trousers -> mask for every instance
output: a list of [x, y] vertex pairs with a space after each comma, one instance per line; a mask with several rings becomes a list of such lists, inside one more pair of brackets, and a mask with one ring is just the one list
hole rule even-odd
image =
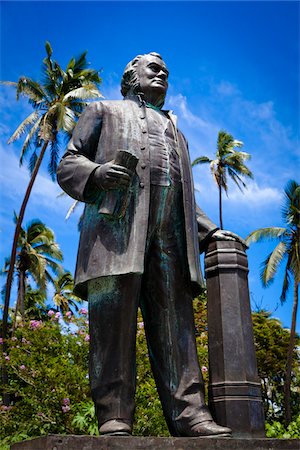
[[151, 191], [150, 211], [145, 256], [144, 273], [103, 277], [88, 281], [88, 293], [90, 328], [90, 364], [89, 368], [91, 391], [100, 427], [104, 422], [113, 419], [121, 419], [132, 424], [135, 406], [134, 400], [136, 379], [135, 364], [137, 319], [137, 312], [140, 305], [143, 317], [150, 361], [168, 428], [173, 436], [181, 435], [184, 430], [199, 422], [212, 419], [204, 400], [204, 384], [198, 361], [195, 337], [195, 329], [192, 302], [192, 296], [185, 244], [185, 231], [181, 188], [152, 186]]

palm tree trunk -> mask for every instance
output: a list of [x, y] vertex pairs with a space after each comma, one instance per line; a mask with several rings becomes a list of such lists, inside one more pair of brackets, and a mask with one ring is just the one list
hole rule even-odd
[[[49, 141], [46, 141], [43, 146], [38, 159], [37, 160], [24, 197], [17, 220], [15, 230], [11, 254], [10, 260], [10, 264], [7, 277], [5, 291], [5, 295], [3, 315], [2, 326], [3, 347], [3, 351], [6, 351], [6, 345], [5, 340], [7, 336], [8, 320], [8, 314], [10, 298], [12, 284], [15, 264], [18, 240], [20, 234], [22, 222], [23, 220], [26, 208], [32, 189], [35, 180], [44, 155]], [[7, 374], [2, 374], [3, 384], [7, 384]]]
[[219, 187], [219, 213], [220, 223], [220, 227], [221, 231], [223, 229], [223, 225], [222, 210], [222, 189], [221, 185], [217, 186]]
[[294, 284], [294, 299], [292, 317], [289, 346], [288, 351], [287, 359], [286, 374], [284, 386], [284, 403], [285, 423], [286, 427], [291, 421], [291, 407], [290, 403], [291, 393], [290, 391], [291, 381], [292, 363], [293, 359], [293, 352], [295, 344], [296, 324], [296, 320], [298, 305], [298, 288], [299, 284], [295, 279]]

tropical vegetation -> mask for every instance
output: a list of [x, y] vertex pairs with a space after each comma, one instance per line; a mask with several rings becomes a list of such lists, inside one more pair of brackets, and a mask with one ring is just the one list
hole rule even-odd
[[235, 149], [235, 147], [240, 148], [243, 146], [243, 142], [237, 140], [230, 134], [223, 130], [220, 130], [218, 134], [216, 155], [214, 159], [204, 156], [197, 157], [192, 163], [192, 167], [193, 167], [199, 164], [209, 164], [212, 176], [218, 187], [219, 197], [219, 212], [220, 228], [223, 229], [222, 192], [228, 193], [228, 176], [233, 180], [239, 189], [246, 188], [246, 184], [241, 177], [253, 178], [253, 174], [244, 162], [250, 159], [250, 154]]
[[[55, 237], [53, 231], [40, 221], [36, 219], [30, 222], [26, 228], [21, 228], [18, 240], [15, 267], [18, 279], [18, 289], [16, 306], [15, 311], [14, 328], [16, 324], [19, 312], [22, 318], [25, 312], [25, 301], [27, 289], [29, 286], [29, 277], [33, 279], [35, 283], [39, 293], [42, 298], [46, 298], [46, 289], [48, 281], [55, 285], [54, 276], [64, 272], [60, 263], [64, 257], [58, 245], [55, 241]], [[10, 261], [6, 260], [4, 270], [6, 274]]]
[[11, 143], [25, 135], [20, 158], [21, 165], [30, 152], [29, 165], [31, 177], [25, 193], [16, 224], [6, 284], [2, 333], [5, 339], [7, 330], [8, 312], [18, 241], [25, 212], [32, 188], [46, 151], [50, 149], [48, 168], [49, 173], [54, 181], [59, 155], [60, 135], [69, 139], [77, 119], [86, 105], [87, 100], [100, 97], [101, 93], [98, 88], [101, 81], [98, 71], [90, 68], [86, 58], [87, 52], [82, 53], [79, 57], [71, 58], [64, 71], [59, 63], [52, 59], [52, 49], [50, 43], [46, 42], [46, 56], [43, 61], [42, 74], [42, 81], [38, 82], [26, 76], [22, 76], [17, 82], [7, 81], [2, 81], [2, 83], [13, 87], [16, 91], [17, 100], [22, 96], [26, 97], [33, 108], [33, 112], [21, 123], [11, 137], [8, 142]]
[[281, 227], [272, 226], [255, 230], [246, 239], [247, 243], [257, 242], [265, 240], [273, 240], [277, 243], [274, 249], [268, 256], [262, 264], [261, 273], [261, 279], [264, 286], [269, 286], [274, 280], [276, 274], [281, 263], [285, 264], [282, 289], [280, 299], [282, 303], [286, 301], [289, 288], [293, 279], [293, 307], [289, 345], [287, 356], [285, 380], [284, 390], [285, 396], [284, 406], [286, 424], [289, 424], [291, 420], [291, 392], [290, 388], [291, 384], [293, 353], [295, 344], [296, 330], [296, 321], [298, 304], [300, 273], [300, 253], [299, 249], [300, 243], [300, 184], [291, 179], [286, 186], [284, 192], [285, 199], [282, 209], [282, 218], [285, 226]]
[[[98, 435], [97, 424], [93, 405], [90, 398], [88, 374], [88, 347], [89, 339], [87, 310], [81, 307], [75, 315], [71, 311], [57, 312], [56, 308], [48, 307], [46, 315], [42, 320], [29, 315], [17, 329], [8, 342], [8, 353], [0, 356], [1, 364], [5, 364], [9, 374], [9, 384], [7, 388], [10, 394], [11, 402], [9, 406], [0, 404], [0, 448], [7, 448], [11, 443], [29, 438], [53, 433]], [[253, 314], [254, 331], [259, 372], [263, 380], [263, 393], [267, 422], [267, 432], [269, 437], [299, 437], [299, 427], [297, 430], [297, 407], [300, 393], [295, 389], [300, 376], [297, 366], [297, 350], [293, 352], [294, 375], [293, 382], [293, 421], [288, 428], [284, 427], [281, 407], [285, 360], [289, 337], [289, 331], [284, 329], [279, 321], [271, 317], [268, 312], [260, 311]], [[142, 317], [139, 312], [137, 332], [137, 378], [136, 409], [134, 434], [142, 436], [169, 436], [150, 367]], [[206, 296], [203, 294], [195, 300], [194, 306], [197, 347], [203, 375], [206, 385], [208, 381], [208, 345], [206, 311]]]

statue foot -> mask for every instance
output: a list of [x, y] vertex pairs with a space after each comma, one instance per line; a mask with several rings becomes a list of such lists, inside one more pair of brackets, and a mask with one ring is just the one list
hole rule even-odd
[[199, 437], [216, 438], [231, 437], [231, 430], [230, 428], [217, 425], [213, 420], [209, 420], [207, 421], [201, 422], [192, 426], [185, 434], [186, 436], [193, 437]]
[[99, 429], [99, 431], [101, 435], [114, 436], [130, 436], [132, 431], [132, 429], [128, 422], [118, 419], [111, 419], [113, 420], [109, 420], [102, 425]]

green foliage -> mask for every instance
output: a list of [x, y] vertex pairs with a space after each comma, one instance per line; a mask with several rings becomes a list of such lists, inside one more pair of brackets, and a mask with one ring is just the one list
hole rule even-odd
[[23, 145], [20, 160], [21, 165], [29, 150], [33, 147], [29, 161], [29, 169], [33, 170], [37, 157], [36, 150], [41, 148], [44, 143], [51, 143], [48, 168], [49, 172], [54, 181], [55, 177], [58, 159], [59, 145], [58, 135], [60, 131], [70, 138], [77, 119], [90, 99], [102, 97], [97, 87], [102, 82], [98, 71], [90, 68], [86, 58], [87, 52], [82, 53], [79, 57], [70, 59], [65, 71], [57, 61], [52, 59], [52, 49], [50, 43], [46, 42], [45, 47], [47, 55], [43, 60], [42, 73], [42, 81], [36, 81], [26, 76], [21, 76], [17, 82], [3, 81], [2, 83], [15, 88], [17, 101], [21, 96], [25, 96], [34, 110], [18, 127], [7, 143], [12, 143], [23, 135], [26, 135]]
[[93, 402], [91, 400], [79, 403], [77, 407], [78, 410], [74, 417], [71, 424], [83, 434], [94, 435], [99, 435], [98, 426], [97, 420], [95, 414], [95, 410]]
[[164, 419], [160, 402], [150, 366], [142, 317], [139, 311], [137, 338], [137, 376], [136, 405], [135, 423], [133, 433], [134, 435], [151, 436], [170, 436]]
[[[15, 335], [8, 342], [8, 355], [4, 354], [0, 356], [0, 364], [7, 368], [9, 375], [8, 391], [12, 394], [12, 403], [8, 408], [0, 404], [0, 448], [6, 449], [13, 442], [51, 433], [98, 435], [97, 422], [93, 404], [90, 398], [88, 375], [88, 327], [86, 310], [82, 307], [77, 318], [69, 311], [59, 318], [60, 313], [50, 310], [43, 320], [27, 320], [17, 328]], [[297, 437], [297, 428], [300, 420], [297, 416], [297, 402], [299, 402], [299, 391], [297, 387], [300, 377], [296, 362], [296, 350], [294, 354], [292, 402], [294, 406], [294, 420], [287, 429], [282, 426], [282, 387], [284, 375], [286, 350], [289, 338], [289, 331], [282, 328], [280, 321], [270, 317], [268, 312], [253, 313], [254, 332], [259, 373], [264, 383], [264, 397], [267, 413], [267, 433], [269, 437]], [[134, 435], [151, 436], [169, 436], [169, 432], [165, 421], [150, 366], [142, 317], [139, 311], [137, 334], [137, 384]], [[204, 293], [194, 301], [196, 336], [199, 357], [205, 382], [208, 382], [208, 345], [206, 311], [206, 298]]]
[[47, 321], [30, 320], [18, 327], [14, 335], [8, 342], [8, 355], [2, 354], [0, 360], [1, 365], [5, 365], [9, 375], [9, 384], [7, 388], [13, 399], [10, 407], [1, 406], [1, 431], [0, 439], [18, 435], [21, 433], [30, 436], [37, 436], [52, 433], [77, 433], [81, 431], [72, 424], [73, 416], [77, 411], [77, 404], [89, 398], [89, 391], [87, 374], [88, 354], [88, 342], [87, 327], [85, 316], [75, 319], [65, 317], [66, 325], [63, 330], [58, 320], [59, 313], [52, 312], [51, 320]]
[[280, 299], [282, 303], [286, 301], [291, 279], [293, 279], [294, 285], [294, 295], [289, 346], [287, 353], [287, 358], [284, 391], [284, 399], [285, 421], [287, 426], [291, 420], [291, 392], [292, 362], [296, 338], [296, 322], [298, 306], [300, 275], [300, 186], [296, 181], [290, 180], [287, 184], [284, 191], [285, 196], [282, 211], [282, 218], [286, 227], [271, 227], [258, 229], [249, 234], [246, 240], [247, 243], [262, 241], [266, 239], [273, 239], [277, 241], [277, 244], [272, 252], [267, 257], [261, 266], [261, 279], [264, 286], [267, 287], [272, 283], [281, 263], [285, 260], [285, 268], [282, 289]]
[[[290, 335], [289, 330], [283, 328], [281, 323], [278, 319], [272, 318], [270, 313], [266, 311], [252, 313], [253, 326], [255, 341], [257, 363], [259, 376], [262, 381], [262, 391], [265, 413], [267, 421], [283, 420], [283, 410], [281, 406], [283, 402], [285, 373], [286, 373], [286, 357], [289, 345]], [[297, 387], [300, 374], [298, 363], [298, 353], [295, 347], [293, 355], [293, 385]], [[294, 416], [298, 414], [298, 407], [300, 400], [299, 392], [296, 389], [292, 391], [291, 402], [292, 412]], [[298, 336], [296, 343], [300, 343]]]
[[[9, 381], [8, 391], [14, 396], [11, 407], [0, 406], [0, 441], [2, 445], [26, 438], [51, 433], [98, 434], [97, 424], [93, 404], [90, 398], [87, 374], [88, 370], [88, 326], [85, 316], [86, 310], [82, 307], [79, 318], [75, 318], [69, 310], [63, 317], [66, 324], [62, 326], [58, 319], [60, 313], [50, 310], [43, 320], [28, 320], [16, 330], [15, 336], [8, 341], [8, 356], [5, 354], [0, 357], [0, 364], [5, 364], [9, 374]], [[134, 435], [153, 436], [170, 436], [164, 417], [149, 363], [148, 352], [141, 313], [139, 312], [137, 338], [137, 384]], [[205, 297], [195, 299], [196, 330], [198, 347], [205, 379], [207, 377], [207, 333], [206, 328]]]
[[285, 428], [284, 426], [281, 422], [277, 421], [272, 422], [270, 423], [266, 423], [266, 437], [271, 438], [295, 439], [300, 439], [300, 415], [298, 415], [298, 417], [287, 426], [289, 427]]
[[254, 242], [258, 242], [266, 240], [274, 240], [278, 242], [274, 250], [268, 256], [262, 264], [261, 271], [261, 278], [264, 285], [267, 286], [273, 281], [279, 266], [285, 260], [286, 264], [282, 290], [280, 299], [284, 303], [289, 288], [291, 275], [294, 279], [295, 285], [298, 286], [300, 279], [300, 251], [299, 247], [300, 239], [300, 186], [295, 180], [290, 180], [284, 190], [285, 200], [282, 209], [282, 218], [286, 227], [270, 227], [258, 229], [249, 234], [246, 240], [247, 244]]

